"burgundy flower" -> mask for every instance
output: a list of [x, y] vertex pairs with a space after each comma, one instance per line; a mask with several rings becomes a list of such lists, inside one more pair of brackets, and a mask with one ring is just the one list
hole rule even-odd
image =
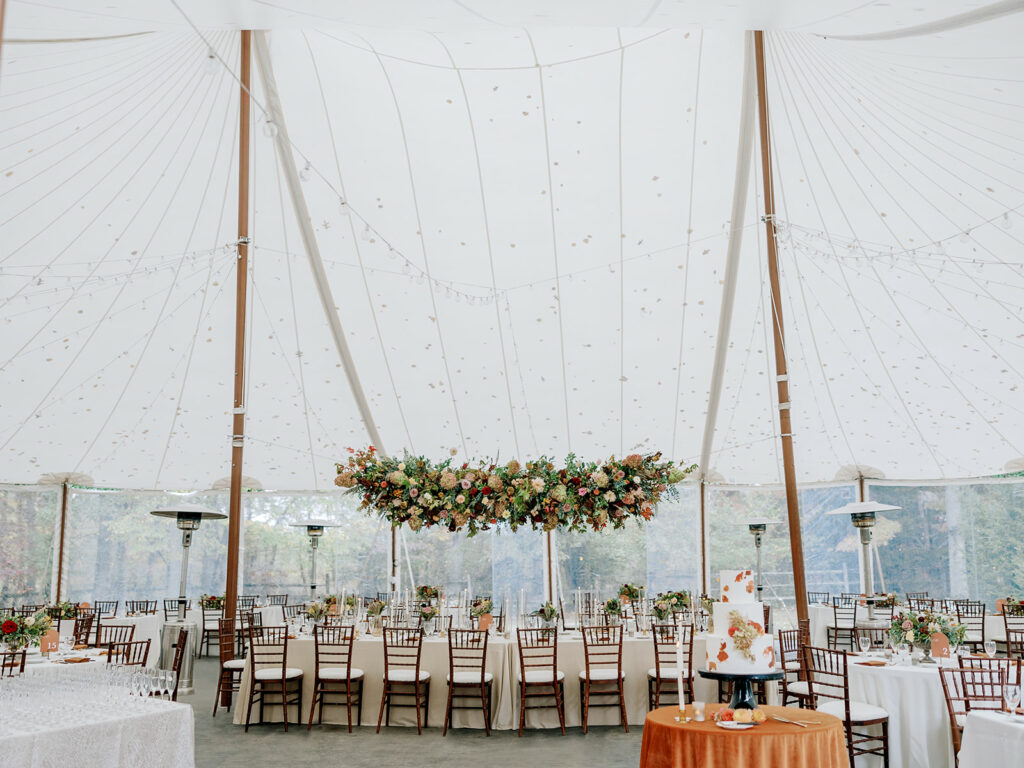
[[0, 630], [5, 634], [11, 634], [17, 631], [19, 625], [13, 620], [9, 619], [0, 624]]

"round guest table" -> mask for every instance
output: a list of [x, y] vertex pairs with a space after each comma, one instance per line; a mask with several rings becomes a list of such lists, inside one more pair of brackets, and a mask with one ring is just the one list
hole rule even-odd
[[[656, 709], [648, 714], [644, 726], [640, 768], [738, 768], [849, 768], [849, 762], [843, 725], [838, 718], [809, 710], [768, 706], [761, 708], [770, 716], [766, 722], [746, 730], [727, 730], [716, 725], [711, 716], [724, 705], [708, 704], [706, 721], [682, 723], [675, 721], [679, 714], [678, 706]], [[814, 724], [804, 727], [771, 719], [772, 715]]]

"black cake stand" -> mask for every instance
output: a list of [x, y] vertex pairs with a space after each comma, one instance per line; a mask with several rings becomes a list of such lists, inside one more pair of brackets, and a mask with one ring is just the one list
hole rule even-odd
[[713, 671], [699, 670], [699, 674], [704, 678], [723, 682], [733, 682], [732, 698], [728, 706], [733, 709], [758, 709], [752, 686], [752, 682], [759, 682], [778, 681], [783, 679], [784, 673], [780, 671], [760, 674], [745, 674], [729, 673]]

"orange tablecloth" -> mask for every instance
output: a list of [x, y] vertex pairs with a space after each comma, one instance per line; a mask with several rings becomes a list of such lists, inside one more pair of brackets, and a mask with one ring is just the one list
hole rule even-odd
[[768, 706], [763, 708], [769, 715], [774, 714], [790, 719], [816, 723], [805, 728], [771, 719], [751, 729], [738, 731], [719, 728], [709, 716], [723, 705], [708, 704], [708, 721], [682, 724], [674, 720], [679, 714], [678, 707], [667, 707], [652, 711], [647, 715], [644, 726], [640, 768], [737, 768], [848, 768], [849, 764], [842, 722], [835, 717], [803, 709]]

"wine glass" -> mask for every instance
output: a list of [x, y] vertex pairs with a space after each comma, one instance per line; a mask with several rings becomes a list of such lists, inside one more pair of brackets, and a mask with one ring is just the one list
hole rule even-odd
[[991, 658], [995, 657], [996, 649], [996, 642], [993, 640], [986, 640], [984, 643], [984, 649], [986, 654]]
[[1013, 719], [1021, 697], [1021, 690], [1019, 685], [1010, 685], [1008, 684], [1003, 686], [1003, 698], [1008, 711], [1008, 716]]
[[861, 652], [866, 654], [871, 648], [871, 637], [863, 635], [858, 635], [858, 644]]

